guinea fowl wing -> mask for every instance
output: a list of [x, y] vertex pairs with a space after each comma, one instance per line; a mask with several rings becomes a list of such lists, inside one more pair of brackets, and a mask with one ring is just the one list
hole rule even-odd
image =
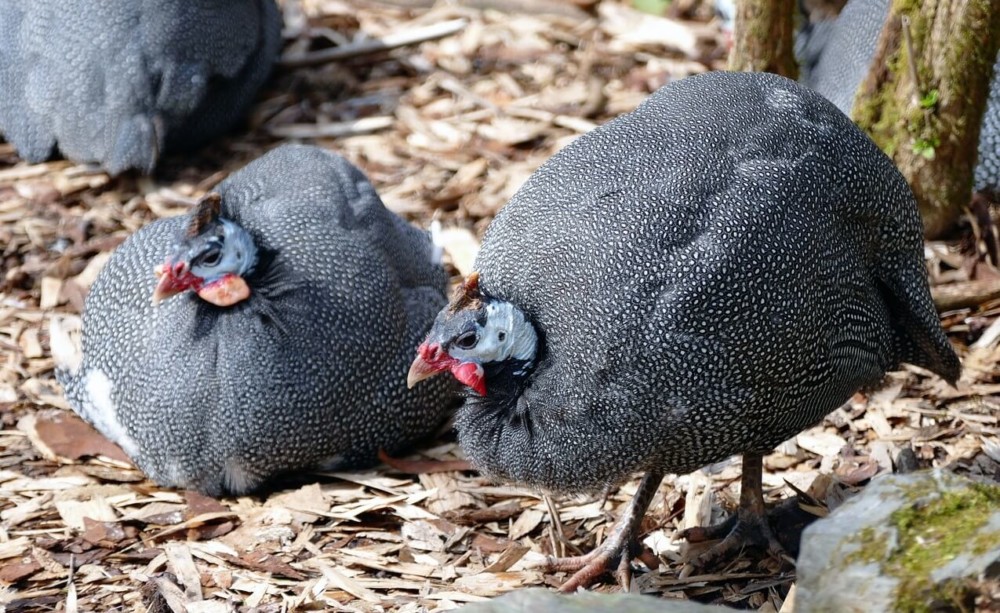
[[[167, 134], [166, 145], [168, 149], [182, 151], [194, 149], [233, 125], [250, 105], [259, 87], [264, 84], [281, 49], [281, 13], [273, 0], [251, 0], [228, 4], [222, 9], [193, 11], [189, 3], [171, 3], [173, 14], [155, 13], [158, 24], [167, 34], [157, 35], [145, 44], [148, 55], [158, 59], [158, 73], [163, 75], [156, 104], [170, 117], [171, 129]], [[165, 48], [162, 56], [153, 50], [160, 41]], [[183, 27], [194, 22], [200, 23], [197, 28]], [[191, 87], [192, 80], [201, 87]], [[224, 31], [226, 36], [213, 34]]]
[[34, 63], [37, 59], [29, 57], [29, 50], [25, 44], [20, 44], [23, 30], [27, 30], [26, 4], [15, 0], [0, 0], [0, 134], [17, 148], [20, 156], [31, 162], [41, 162], [51, 155], [55, 142], [55, 136], [51, 127], [46, 120], [40, 104], [28, 100], [29, 82], [36, 78], [37, 73], [23, 68]]

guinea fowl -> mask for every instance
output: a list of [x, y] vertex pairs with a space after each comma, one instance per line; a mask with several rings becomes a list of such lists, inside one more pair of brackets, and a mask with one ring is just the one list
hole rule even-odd
[[163, 150], [182, 151], [194, 149], [230, 129], [242, 115], [269, 74], [281, 44], [281, 18], [274, 0], [154, 0], [111, 2], [95, 0], [0, 0], [0, 133], [30, 162], [45, 161], [57, 146], [66, 157], [81, 162], [97, 162], [113, 175], [132, 168], [151, 173]]
[[439, 314], [410, 369], [409, 385], [446, 370], [471, 390], [455, 420], [460, 444], [474, 465], [490, 476], [558, 491], [596, 490], [645, 472], [635, 497], [604, 544], [587, 556], [551, 561], [550, 569], [579, 570], [562, 588], [570, 591], [597, 578], [636, 535], [643, 514], [665, 473], [686, 473], [736, 454], [744, 454], [739, 512], [725, 525], [686, 532], [689, 541], [725, 538], [698, 560], [705, 565], [748, 543], [778, 547], [764, 516], [761, 476], [762, 454], [824, 417], [859, 390], [880, 384], [885, 372], [904, 362], [921, 366], [954, 383], [961, 367], [943, 332], [929, 296], [922, 256], [921, 225], [911, 191], [889, 159], [826, 99], [794, 82], [772, 74], [719, 72], [690, 77], [663, 87], [635, 110], [577, 139], [544, 164], [500, 211], [488, 229], [471, 275], [450, 305]]
[[[889, 13], [890, 0], [851, 0], [834, 21], [815, 67], [804, 82], [829, 99], [844, 113], [851, 113], [857, 91], [872, 65], [879, 37]], [[988, 100], [981, 124], [977, 164], [974, 176], [974, 190], [1000, 195], [1000, 54], [998, 54]]]
[[[388, 211], [362, 173], [340, 157], [313, 147], [284, 145], [227, 178], [186, 217], [159, 220], [141, 229], [115, 251], [87, 296], [83, 317], [82, 364], [57, 355], [64, 366], [56, 372], [73, 409], [119, 446], [152, 478], [162, 485], [193, 488], [212, 495], [247, 493], [279, 473], [311, 468], [344, 468], [373, 463], [380, 449], [394, 454], [436, 431], [449, 414], [450, 382], [408, 391], [404, 379], [414, 351], [446, 299], [446, 277], [428, 235]], [[60, 350], [54, 334], [53, 352]]]

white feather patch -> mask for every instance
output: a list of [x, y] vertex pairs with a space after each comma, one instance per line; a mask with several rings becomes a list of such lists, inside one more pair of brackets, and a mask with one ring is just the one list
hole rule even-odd
[[480, 248], [480, 244], [477, 238], [470, 230], [459, 227], [443, 227], [439, 220], [434, 220], [430, 226], [430, 232], [434, 248], [434, 254], [433, 259], [434, 263], [441, 263], [445, 254], [458, 270], [463, 277], [468, 276], [473, 270], [475, 260]]
[[87, 413], [83, 416], [90, 421], [98, 431], [121, 447], [129, 457], [134, 457], [138, 452], [138, 446], [119, 421], [117, 417], [117, 411], [112, 398], [113, 385], [109, 378], [101, 371], [96, 369], [88, 372], [86, 376], [85, 387], [90, 406], [84, 408]]
[[247, 492], [255, 488], [260, 483], [260, 479], [252, 473], [246, 470], [240, 462], [233, 458], [228, 458], [225, 463], [223, 475], [223, 482], [225, 487], [228, 491], [240, 494]]
[[77, 374], [82, 363], [83, 356], [81, 347], [80, 338], [82, 327], [82, 319], [77, 316], [53, 316], [49, 322], [50, 348], [57, 367], [66, 370], [73, 376]]

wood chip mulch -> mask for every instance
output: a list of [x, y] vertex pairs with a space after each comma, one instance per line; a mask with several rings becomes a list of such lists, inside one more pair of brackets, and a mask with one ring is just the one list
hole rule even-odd
[[[160, 489], [132, 467], [124, 456], [70, 413], [53, 375], [48, 329], [52, 316], [78, 315], [88, 288], [113, 247], [152, 219], [179, 214], [228, 174], [284, 141], [310, 142], [337, 151], [365, 170], [390, 208], [425, 227], [437, 221], [448, 235], [450, 261], [456, 274], [467, 271], [485, 225], [532, 171], [570, 140], [626, 110], [671, 79], [724, 66], [725, 44], [707, 1], [675, 0], [669, 17], [653, 17], [615, 0], [473, 0], [446, 2], [415, 0], [287, 0], [284, 61], [260, 97], [246, 128], [194, 155], [167, 157], [155, 177], [110, 177], [89, 166], [59, 160], [30, 166], [18, 160], [11, 146], [0, 143], [0, 604], [6, 611], [443, 611], [526, 586], [558, 586], [566, 577], [532, 567], [549, 554], [576, 554], [601, 541], [638, 481], [600, 496], [556, 497], [487, 481], [463, 465], [452, 435], [414, 457], [363, 472], [307, 476], [271, 494], [215, 500], [190, 492]], [[885, 388], [848, 404], [766, 457], [765, 485], [773, 501], [807, 491], [803, 510], [821, 516], [873, 476], [900, 468], [947, 466], [978, 479], [1000, 479], [1000, 444], [997, 439], [1000, 398], [1000, 278], [981, 244], [981, 216], [971, 215], [957, 240], [928, 244], [927, 255], [944, 322], [965, 363], [957, 390], [915, 368], [892, 374]], [[643, 524], [643, 562], [651, 572], [637, 572], [632, 589], [664, 598], [685, 598], [762, 611], [790, 611], [794, 565], [750, 552], [720, 568], [697, 572], [685, 563], [691, 552], [675, 537], [680, 529], [718, 519], [737, 501], [738, 460], [665, 480]], [[616, 590], [610, 577], [597, 590]]]

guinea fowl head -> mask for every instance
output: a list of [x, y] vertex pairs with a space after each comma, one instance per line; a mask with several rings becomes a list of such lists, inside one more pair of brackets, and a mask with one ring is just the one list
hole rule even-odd
[[477, 273], [473, 272], [458, 290], [451, 304], [438, 315], [425, 341], [419, 347], [408, 374], [407, 385], [412, 388], [417, 382], [445, 371], [450, 371], [457, 380], [482, 396], [488, 396], [491, 391], [523, 381], [531, 371], [535, 363], [537, 344], [537, 335], [534, 327], [521, 310], [509, 302], [488, 298], [480, 292]]
[[154, 271], [159, 280], [152, 298], [154, 305], [176, 294], [192, 289], [204, 300], [221, 307], [231, 306], [249, 297], [250, 289], [244, 277], [253, 271], [257, 258], [257, 250], [249, 233], [234, 222], [220, 217], [221, 197], [215, 193], [210, 193], [200, 200], [192, 213], [184, 235], [163, 264], [157, 266]]

